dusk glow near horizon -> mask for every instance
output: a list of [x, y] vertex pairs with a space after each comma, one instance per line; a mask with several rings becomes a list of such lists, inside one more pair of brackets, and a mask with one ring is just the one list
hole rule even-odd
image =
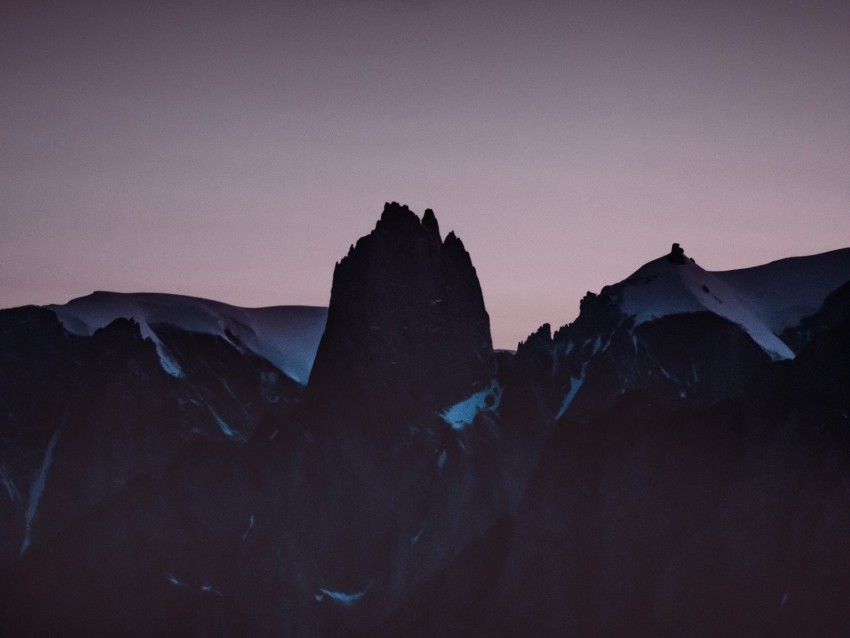
[[417, 215], [432, 207], [444, 236], [452, 229], [462, 239], [479, 274], [496, 347], [512, 348], [546, 321], [556, 328], [575, 318], [582, 295], [624, 278], [677, 243], [709, 271], [738, 268], [850, 246], [850, 3], [843, 0], [754, 2], [530, 2], [332, 0], [216, 2], [34, 2], [0, 2], [0, 307], [64, 302], [96, 290], [171, 292], [244, 306], [327, 305], [334, 265], [359, 237], [371, 231], [387, 200], [407, 204]]

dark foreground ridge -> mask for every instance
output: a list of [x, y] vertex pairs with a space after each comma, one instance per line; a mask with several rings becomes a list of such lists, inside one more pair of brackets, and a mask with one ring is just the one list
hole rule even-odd
[[580, 316], [557, 330], [542, 325], [513, 354], [493, 351], [487, 314], [471, 256], [452, 232], [443, 239], [435, 216], [392, 203], [335, 268], [329, 308], [242, 309], [188, 297], [102, 293], [63, 305], [0, 310], [0, 628], [9, 636], [664, 636], [668, 635], [845, 636], [850, 632], [850, 502], [850, 249], [722, 273], [705, 272], [679, 246], [582, 301]]

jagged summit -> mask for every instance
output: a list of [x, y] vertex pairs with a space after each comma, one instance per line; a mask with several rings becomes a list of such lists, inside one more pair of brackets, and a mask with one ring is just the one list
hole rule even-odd
[[410, 210], [407, 205], [402, 205], [396, 202], [385, 203], [383, 211], [379, 220], [376, 225], [376, 230], [392, 230], [407, 229], [412, 230], [422, 225], [418, 216]]
[[425, 228], [433, 233], [438, 237], [440, 236], [439, 225], [435, 215], [432, 209], [429, 208], [425, 210], [422, 219], [422, 224]]
[[438, 221], [433, 210], [429, 208], [424, 211], [421, 220], [407, 205], [403, 205], [396, 202], [386, 202], [383, 211], [371, 234], [361, 237], [349, 250], [349, 255], [363, 243], [370, 243], [376, 235], [384, 237], [383, 241], [390, 241], [394, 237], [399, 243], [417, 236], [420, 241], [452, 244], [465, 251], [463, 244], [453, 231], [449, 232], [444, 241], [441, 236]]
[[388, 202], [372, 233], [361, 238], [335, 267], [327, 326], [318, 351], [307, 391], [324, 410], [349, 415], [348, 405], [370, 404], [363, 397], [380, 397], [384, 416], [368, 415], [372, 422], [388, 416], [422, 420], [490, 385], [494, 374], [494, 359], [489, 322], [475, 268], [460, 239], [452, 231], [441, 241], [436, 215], [428, 208], [421, 219], [406, 206]]

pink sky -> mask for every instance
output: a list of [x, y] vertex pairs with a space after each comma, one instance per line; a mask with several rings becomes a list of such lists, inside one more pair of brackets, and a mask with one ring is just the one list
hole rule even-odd
[[33, 2], [0, 2], [0, 307], [63, 302], [96, 290], [174, 292], [248, 306], [327, 303], [334, 264], [358, 237], [372, 230], [386, 200], [405, 203], [418, 213], [434, 208], [444, 234], [453, 229], [464, 241], [478, 270], [497, 347], [513, 347], [544, 321], [559, 326], [574, 319], [582, 294], [622, 279], [678, 241], [705, 269], [728, 269], [848, 246], [850, 228], [850, 4], [842, 0], [803, 2], [541, 2], [326, 0], [294, 2]]

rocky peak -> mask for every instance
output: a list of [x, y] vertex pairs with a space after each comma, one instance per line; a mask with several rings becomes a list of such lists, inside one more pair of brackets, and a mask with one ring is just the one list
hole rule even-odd
[[401, 205], [396, 202], [385, 203], [384, 209], [380, 218], [376, 226], [376, 231], [383, 232], [392, 232], [405, 230], [414, 232], [421, 224], [420, 219], [405, 205]]
[[423, 227], [430, 231], [438, 237], [440, 236], [438, 222], [434, 213], [432, 209], [429, 208], [425, 210], [422, 219], [422, 223]]
[[670, 262], [681, 265], [684, 265], [687, 261], [684, 250], [679, 243], [673, 243], [669, 254], [667, 258]]
[[409, 424], [425, 422], [447, 407], [488, 386], [494, 375], [494, 359], [489, 322], [476, 272], [462, 242], [452, 232], [442, 241], [436, 216], [429, 208], [421, 219], [407, 207], [394, 202], [387, 204], [373, 231], [358, 241], [335, 268], [327, 323], [308, 386], [308, 406], [337, 420], [358, 420], [403, 429]]

